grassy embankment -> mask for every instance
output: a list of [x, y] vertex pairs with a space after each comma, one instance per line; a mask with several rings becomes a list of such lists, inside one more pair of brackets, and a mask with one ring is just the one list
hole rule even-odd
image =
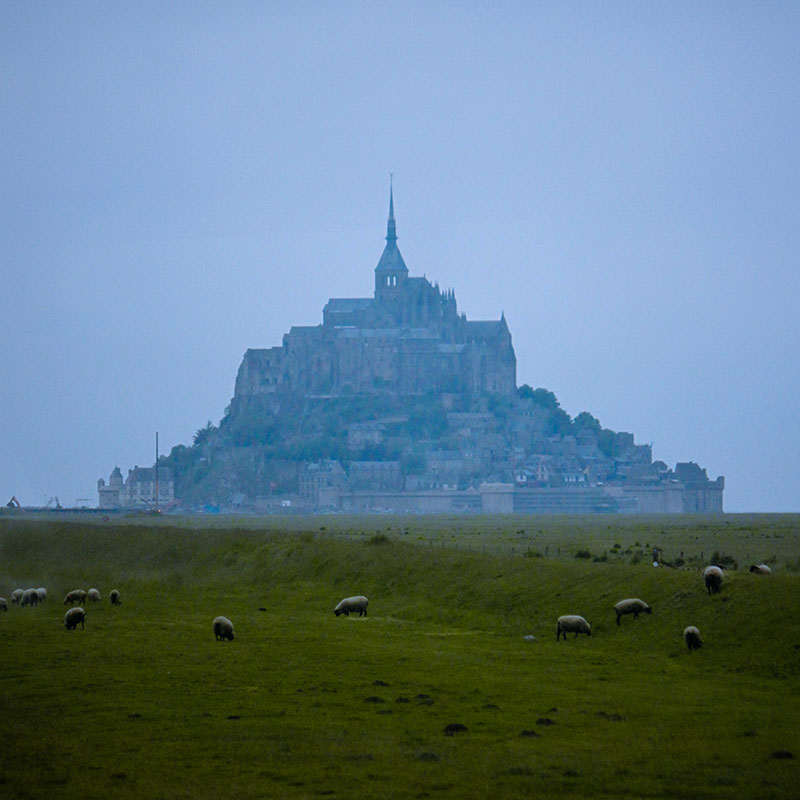
[[[600, 519], [335, 518], [242, 522], [238, 530], [158, 520], [118, 525], [0, 519], [0, 595], [25, 586], [48, 586], [49, 602], [35, 609], [13, 607], [0, 617], [1, 794], [17, 797], [528, 797], [789, 797], [800, 783], [800, 593], [800, 577], [792, 573], [800, 550], [798, 517]], [[709, 599], [696, 570], [652, 569], [647, 546], [692, 560], [715, 549], [745, 562], [773, 557], [777, 573], [768, 578], [729, 571], [722, 594]], [[100, 587], [104, 602], [88, 608], [87, 629], [69, 633], [61, 625], [66, 590]], [[582, 613], [593, 625], [594, 636], [555, 643], [555, 618], [562, 613]], [[653, 614], [615, 626], [612, 605], [624, 596], [641, 596], [655, 607]], [[331, 608], [343, 595], [362, 592], [371, 598], [369, 618], [335, 618]], [[223, 613], [237, 626], [234, 643], [214, 643], [210, 620]], [[707, 646], [689, 655], [680, 637], [687, 623], [700, 627]], [[111, 587], [121, 590], [124, 605], [113, 609], [106, 599]], [[445, 726], [458, 722], [468, 730], [446, 737]], [[607, 561], [573, 557], [581, 549]]]

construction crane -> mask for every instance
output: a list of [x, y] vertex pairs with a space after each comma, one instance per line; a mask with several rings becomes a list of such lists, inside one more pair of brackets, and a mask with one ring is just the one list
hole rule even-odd
[[21, 508], [21, 505], [15, 496], [13, 496], [7, 504], [8, 509], [9, 508], [17, 508], [17, 509]]

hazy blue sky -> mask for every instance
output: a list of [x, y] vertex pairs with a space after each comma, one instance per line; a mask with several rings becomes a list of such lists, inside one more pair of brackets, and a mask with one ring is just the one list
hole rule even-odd
[[507, 318], [518, 360], [518, 382], [553, 390], [568, 414], [590, 411], [607, 427], [631, 432], [671, 466], [690, 459], [725, 479], [727, 511], [800, 511], [800, 366], [797, 317], [800, 298], [800, 3], [748, 2], [410, 2], [398, 3], [4, 2], [0, 3], [0, 238], [2, 338], [0, 345], [0, 499], [39, 505], [55, 494], [67, 506], [84, 497], [97, 504], [96, 478], [153, 462], [155, 430], [164, 453], [225, 413], [244, 350], [277, 345], [292, 324], [318, 324], [327, 298], [370, 296], [385, 233], [389, 172], [393, 172], [399, 245], [410, 271], [452, 288], [469, 319]]

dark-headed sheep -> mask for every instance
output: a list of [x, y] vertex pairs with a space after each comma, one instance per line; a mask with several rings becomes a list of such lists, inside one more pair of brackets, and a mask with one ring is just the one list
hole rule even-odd
[[709, 595], [720, 592], [723, 576], [722, 568], [712, 565], [705, 568], [703, 574], [704, 581]]
[[577, 615], [565, 615], [559, 617], [557, 621], [557, 642], [562, 634], [565, 641], [567, 632], [573, 632], [576, 639], [579, 632], [591, 636], [591, 627], [584, 617]]
[[761, 563], [763, 564], [749, 566], [749, 572], [757, 574], [766, 575], [770, 575], [772, 572], [771, 568], [767, 564]]
[[109, 595], [109, 598], [112, 605], [121, 605], [120, 593], [117, 589], [112, 589]]
[[367, 616], [368, 599], [364, 596], [353, 596], [342, 599], [335, 608], [334, 612], [337, 617], [342, 614], [349, 616], [349, 614], [358, 612], [359, 616]]
[[0, 610], [5, 611], [9, 610], [8, 609], [8, 602], [5, 597], [0, 597]]
[[21, 606], [27, 606], [25, 605], [35, 606], [39, 603], [39, 596], [35, 588], [29, 588], [24, 591], [21, 598], [20, 603]]
[[83, 608], [79, 607], [75, 607], [69, 609], [66, 613], [64, 619], [65, 628], [69, 631], [77, 628], [78, 623], [80, 623], [82, 629], [84, 629], [85, 617], [85, 612]]
[[652, 614], [652, 608], [639, 598], [627, 598], [616, 603], [614, 607], [616, 614], [616, 620], [618, 627], [620, 624], [621, 616], [628, 614], [633, 614], [635, 620], [640, 613]]
[[234, 639], [234, 630], [233, 623], [227, 618], [223, 616], [217, 616], [213, 622], [213, 630], [216, 641], [222, 641], [226, 640], [231, 641]]
[[66, 596], [64, 600], [64, 605], [68, 605], [76, 603], [82, 603], [86, 598], [86, 591], [81, 589], [70, 591]]
[[694, 626], [687, 626], [683, 632], [684, 641], [685, 641], [690, 652], [695, 649], [699, 649], [702, 647], [703, 643], [699, 629]]

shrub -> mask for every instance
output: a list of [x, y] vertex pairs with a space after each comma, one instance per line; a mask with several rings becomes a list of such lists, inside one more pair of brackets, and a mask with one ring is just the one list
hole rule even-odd
[[716, 550], [715, 550], [711, 558], [711, 563], [724, 567], [731, 568], [735, 568], [736, 560], [734, 557]]

